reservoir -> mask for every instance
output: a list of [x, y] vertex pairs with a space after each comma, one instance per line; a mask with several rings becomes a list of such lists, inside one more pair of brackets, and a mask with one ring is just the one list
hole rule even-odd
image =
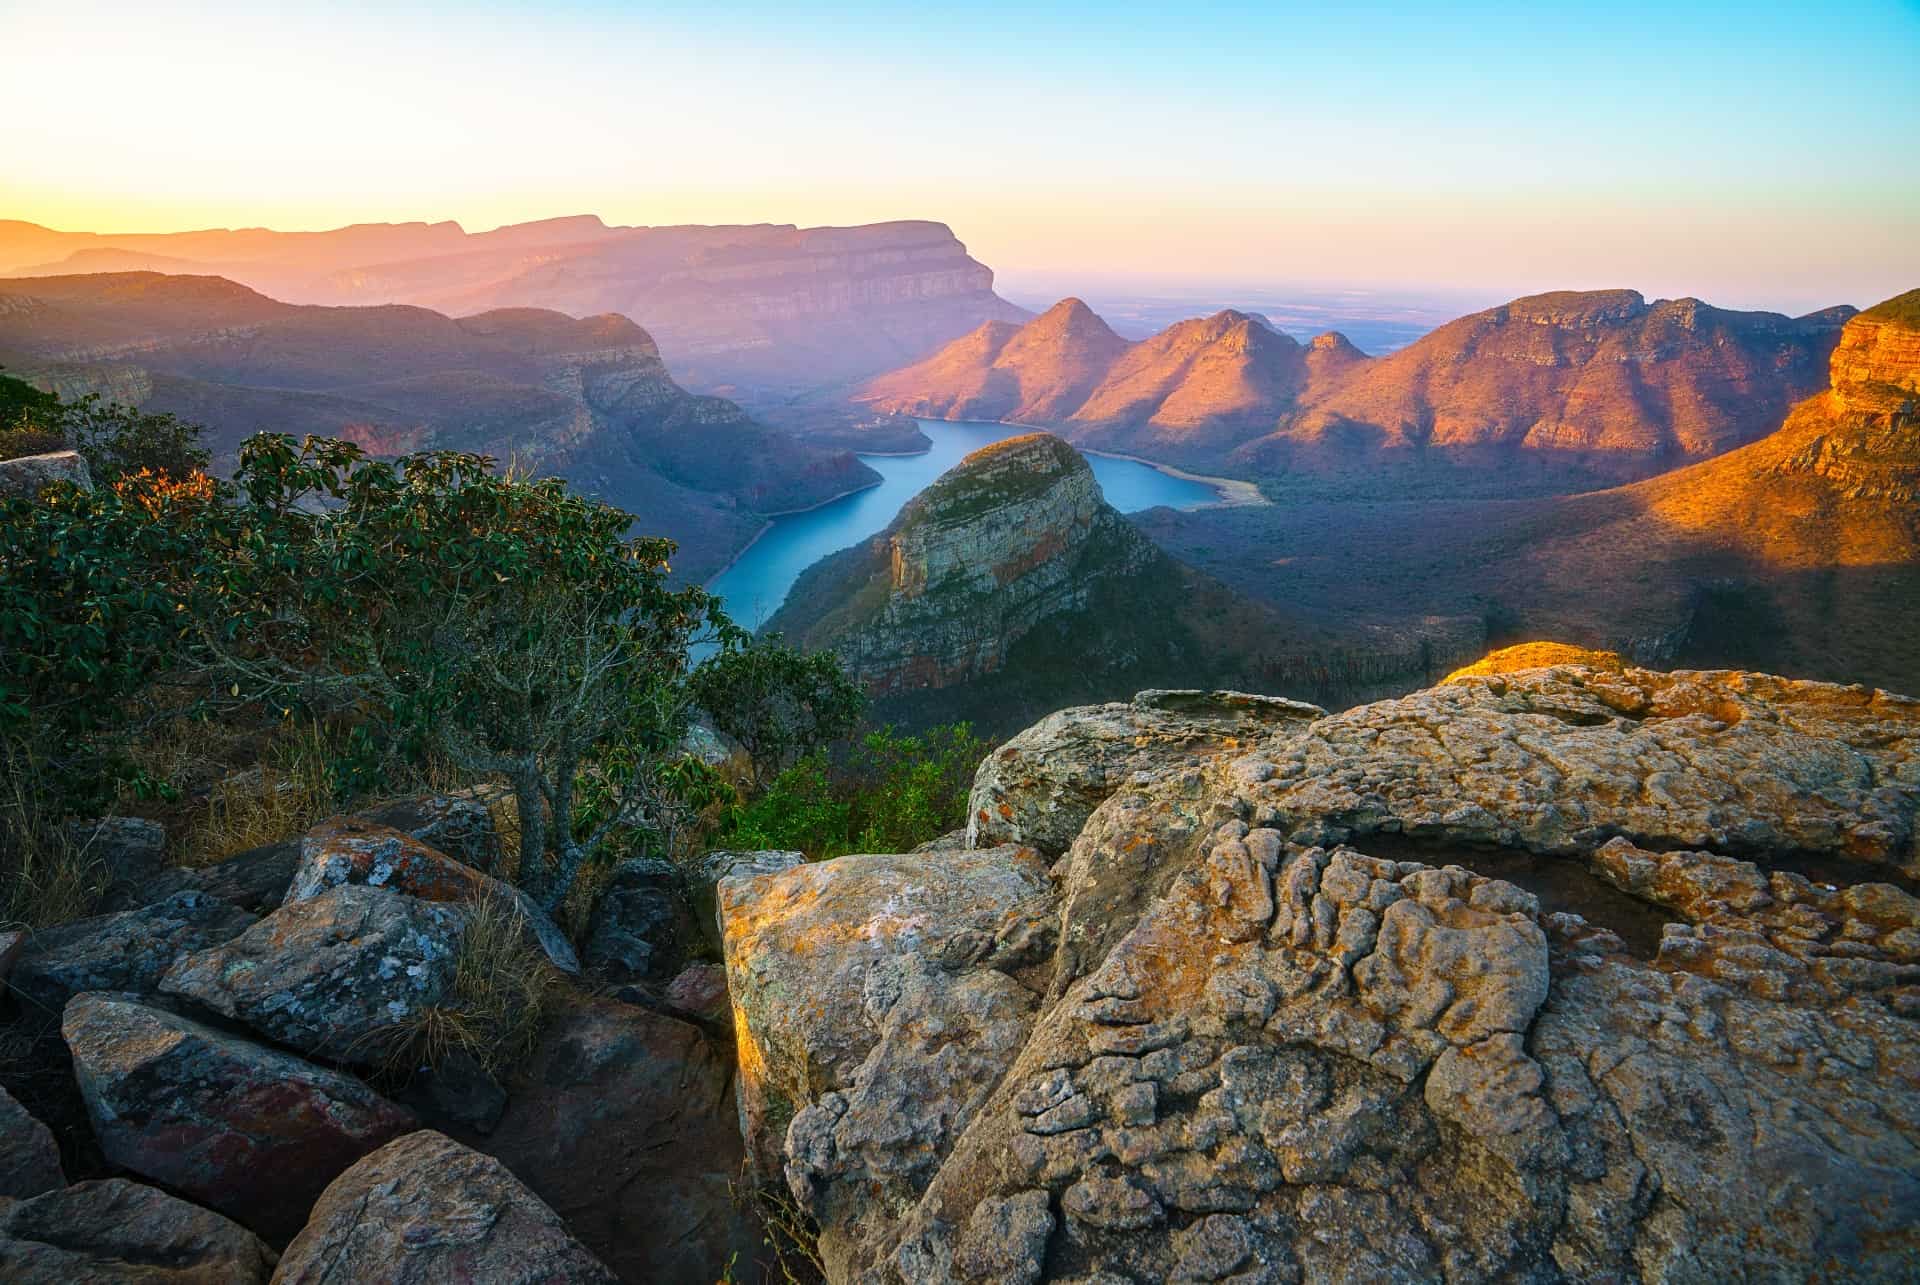
[[[882, 475], [882, 483], [809, 510], [779, 517], [727, 568], [708, 582], [708, 588], [720, 596], [734, 622], [752, 630], [779, 608], [800, 573], [820, 559], [883, 531], [907, 502], [968, 454], [984, 446], [1034, 430], [1005, 424], [920, 420], [920, 428], [932, 442], [931, 450], [912, 456], [862, 455], [860, 459]], [[1161, 506], [1189, 509], [1220, 501], [1220, 493], [1206, 483], [1166, 473], [1138, 461], [1088, 453], [1087, 458], [1109, 504], [1123, 513]]]

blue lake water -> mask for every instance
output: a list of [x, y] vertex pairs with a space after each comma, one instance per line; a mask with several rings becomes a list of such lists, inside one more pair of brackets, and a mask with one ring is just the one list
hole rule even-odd
[[[921, 420], [919, 425], [932, 442], [931, 450], [914, 456], [861, 455], [861, 459], [882, 475], [882, 483], [814, 509], [780, 517], [734, 563], [707, 584], [724, 601], [729, 615], [743, 627], [756, 628], [779, 607], [800, 574], [821, 558], [882, 532], [907, 502], [973, 450], [1032, 430], [1001, 424]], [[1136, 461], [1088, 454], [1088, 459], [1108, 502], [1123, 513], [1155, 507], [1193, 508], [1218, 500], [1217, 492], [1206, 484], [1173, 476]]]

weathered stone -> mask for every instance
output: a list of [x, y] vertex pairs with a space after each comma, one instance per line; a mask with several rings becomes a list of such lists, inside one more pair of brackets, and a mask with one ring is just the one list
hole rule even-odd
[[0, 1198], [26, 1198], [63, 1187], [66, 1183], [58, 1149], [51, 1132], [46, 1125], [29, 1114], [4, 1088], [0, 1088]]
[[677, 868], [671, 862], [641, 859], [622, 863], [615, 871], [596, 908], [584, 954], [586, 965], [618, 981], [664, 980], [673, 976], [700, 938]]
[[88, 992], [68, 1003], [62, 1028], [94, 1129], [108, 1161], [221, 1211], [278, 1244], [298, 1231], [318, 1194], [352, 1162], [415, 1125], [411, 1117], [358, 1080], [125, 997]]
[[348, 885], [390, 889], [421, 900], [461, 904], [491, 897], [511, 904], [523, 920], [528, 931], [554, 965], [567, 973], [579, 973], [580, 965], [570, 942], [548, 915], [522, 891], [442, 853], [398, 830], [358, 816], [333, 818], [310, 829], [301, 841], [301, 856], [286, 895], [287, 904], [316, 896], [328, 889]]
[[268, 1280], [276, 1259], [272, 1250], [255, 1235], [225, 1217], [149, 1187], [118, 1179], [81, 1183], [22, 1201], [0, 1201], [0, 1278], [12, 1285], [113, 1285], [258, 1285]]
[[734, 876], [747, 877], [775, 873], [806, 864], [805, 854], [797, 851], [768, 850], [748, 851], [714, 850], [703, 855], [697, 864], [698, 877], [692, 880], [688, 892], [696, 922], [713, 947], [718, 948], [722, 945], [723, 929], [719, 917], [717, 888], [721, 881]]
[[50, 1015], [61, 1012], [71, 995], [94, 990], [151, 994], [157, 988], [164, 973], [183, 955], [226, 942], [246, 930], [256, 918], [203, 892], [180, 892], [149, 906], [73, 922], [34, 933], [15, 966], [11, 984], [29, 1002]]
[[200, 891], [257, 915], [268, 913], [283, 903], [301, 855], [301, 841], [296, 838], [253, 848], [211, 865], [194, 868], [174, 868], [163, 871], [143, 889], [120, 893], [117, 899], [124, 902], [159, 899], [179, 891]]
[[716, 1028], [731, 1032], [731, 1005], [724, 966], [711, 963], [697, 963], [688, 966], [670, 982], [664, 993], [665, 1002], [670, 1009]]
[[390, 802], [355, 814], [360, 821], [397, 830], [432, 849], [483, 872], [491, 870], [499, 855], [499, 837], [490, 805], [506, 792], [498, 786], [482, 786], [443, 794], [419, 796]]
[[92, 490], [92, 483], [86, 463], [78, 453], [70, 450], [0, 460], [0, 500], [35, 497], [47, 487], [59, 483], [71, 483], [83, 490]]
[[[1920, 1249], [1920, 903], [1858, 861], [1911, 866], [1920, 705], [1882, 694], [1740, 674], [1673, 674], [1564, 664], [1460, 681], [1214, 750], [1129, 778], [1094, 811], [1056, 868], [1058, 947], [1027, 979], [1038, 1002], [1001, 1074], [962, 1073], [981, 1088], [937, 1135], [909, 1104], [954, 1109], [929, 1082], [949, 1048], [831, 1022], [854, 1002], [792, 963], [785, 1018], [747, 988], [731, 953], [744, 1066], [758, 1056], [810, 1091], [788, 1134], [788, 1178], [822, 1218], [830, 1281], [987, 1283], [1055, 1269], [1075, 1280], [1903, 1279]], [[782, 942], [809, 960], [854, 951], [867, 917], [818, 910], [833, 889], [808, 883], [786, 916], [814, 928]], [[1623, 900], [1588, 869], [1671, 917], [1654, 958], [1635, 957], [1607, 924]], [[932, 967], [924, 950], [882, 972], [877, 1025], [903, 1021]], [[907, 1085], [892, 1132], [849, 1124], [868, 1085]], [[919, 902], [898, 901], [922, 935], [956, 922]], [[1774, 858], [1834, 871], [1830, 885], [1767, 867]], [[831, 1060], [847, 1046], [869, 1055], [853, 1073]]]
[[1025, 842], [1052, 856], [1066, 851], [1100, 802], [1140, 776], [1201, 763], [1248, 747], [1277, 731], [1296, 728], [1326, 714], [1320, 708], [1291, 700], [1231, 692], [1145, 691], [1129, 702], [1061, 710], [1006, 742], [981, 764], [969, 800], [968, 844], [974, 848]]
[[[1034, 961], [1050, 918], [1051, 898], [1044, 865], [1032, 850], [1012, 846], [984, 851], [937, 853], [920, 856], [860, 855], [803, 865], [775, 874], [724, 878], [718, 891], [739, 1050], [741, 1119], [751, 1155], [766, 1173], [778, 1172], [781, 1136], [794, 1113], [821, 1095], [874, 1076], [862, 1066], [881, 1039], [886, 1014], [900, 1001], [910, 975], [927, 992], [909, 1008], [914, 1015], [902, 1038], [924, 1039], [930, 1022], [951, 1022], [955, 1028], [943, 1041], [964, 1057], [967, 1040], [982, 1035], [966, 1011], [938, 1012], [947, 981], [976, 968], [1017, 967]], [[1006, 1002], [975, 993], [966, 1005], [998, 1030]], [[941, 1091], [965, 1097], [973, 1086], [956, 1082]], [[900, 966], [918, 960], [931, 967], [909, 972]]]
[[161, 992], [190, 999], [292, 1047], [337, 1061], [372, 1065], [384, 1056], [383, 1036], [439, 1003], [450, 986], [465, 915], [461, 908], [349, 883], [285, 905], [227, 943], [180, 958], [161, 981]]
[[131, 817], [106, 817], [93, 820], [69, 822], [67, 829], [69, 841], [86, 860], [98, 863], [109, 882], [137, 886], [144, 884], [159, 870], [163, 859], [166, 837], [164, 828], [153, 820]]
[[22, 929], [0, 933], [0, 989], [4, 988], [9, 982], [15, 964], [28, 944], [28, 933]]
[[504, 1285], [611, 1285], [617, 1278], [571, 1235], [563, 1221], [498, 1161], [459, 1145], [442, 1134], [423, 1130], [390, 1142], [340, 1175], [315, 1204], [310, 1221], [286, 1250], [272, 1279], [278, 1285], [352, 1285], [375, 1280], [393, 1285], [452, 1285], [456, 1282], [500, 1282]]
[[508, 1109], [488, 1137], [474, 1144], [499, 1159], [561, 1216], [579, 1239], [624, 1279], [635, 1281], [716, 1280], [736, 1253], [743, 1268], [757, 1252], [760, 1237], [733, 1200], [731, 1184], [739, 1179], [743, 1148], [731, 1091], [732, 1068], [697, 1027], [613, 1000], [569, 998], [544, 1029], [539, 1046], [511, 1077]]

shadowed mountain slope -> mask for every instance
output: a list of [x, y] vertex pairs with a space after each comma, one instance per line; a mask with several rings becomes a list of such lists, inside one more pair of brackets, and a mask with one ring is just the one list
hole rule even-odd
[[627, 318], [610, 314], [577, 319], [539, 309], [501, 309], [458, 319], [417, 307], [326, 308], [285, 304], [219, 278], [132, 273], [0, 281], [0, 363], [69, 396], [89, 392], [204, 423], [217, 456], [227, 463], [244, 436], [263, 429], [346, 437], [381, 455], [441, 447], [478, 451], [541, 473], [555, 473], [636, 513], [648, 528], [683, 542], [682, 570], [698, 576], [716, 567], [756, 532], [765, 514], [811, 505], [876, 479], [849, 453], [816, 449], [757, 422], [729, 400], [689, 395], [672, 379], [650, 335]]

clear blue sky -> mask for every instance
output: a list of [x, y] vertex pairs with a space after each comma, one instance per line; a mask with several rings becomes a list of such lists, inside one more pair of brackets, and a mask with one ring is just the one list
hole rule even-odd
[[1460, 6], [1414, 13], [1396, 6], [1238, 4], [974, 5], [965, 6], [694, 4], [306, 6], [295, 16], [229, 2], [192, 6], [0, 3], [0, 45], [10, 52], [0, 111], [18, 126], [0, 148], [0, 216], [94, 229], [256, 224], [309, 227], [375, 219], [456, 218], [471, 227], [586, 210], [619, 222], [944, 220], [1007, 277], [1167, 283], [1351, 282], [1499, 288], [1612, 285], [1778, 307], [1870, 299], [1920, 281], [1920, 4]]

